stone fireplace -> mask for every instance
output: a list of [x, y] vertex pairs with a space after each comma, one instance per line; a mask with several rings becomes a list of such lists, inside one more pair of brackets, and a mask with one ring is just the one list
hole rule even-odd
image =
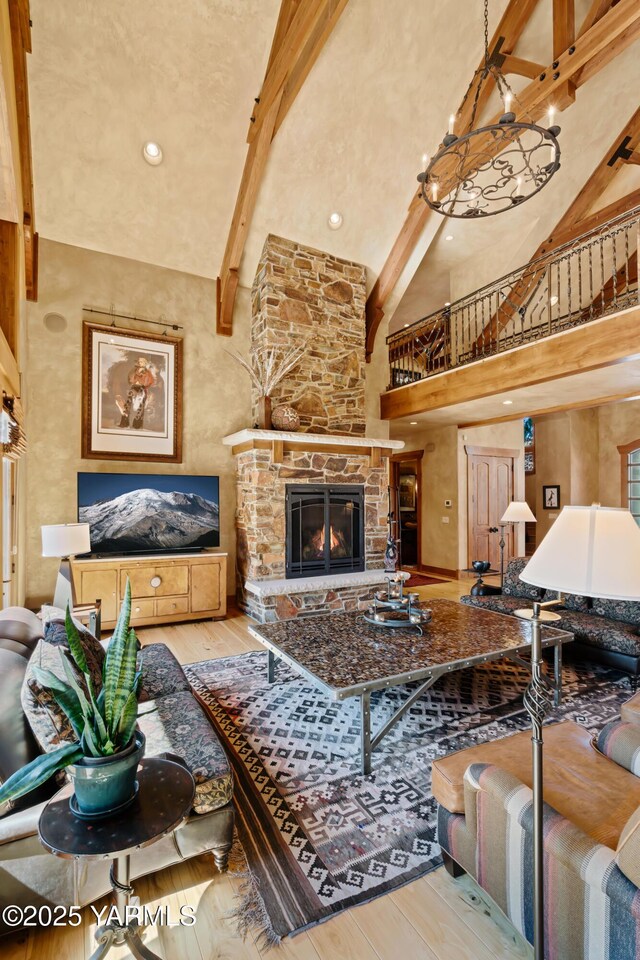
[[[273, 404], [289, 402], [300, 414], [301, 426], [299, 432], [247, 429], [223, 439], [236, 456], [237, 498], [237, 594], [240, 607], [261, 622], [330, 611], [362, 608], [385, 580], [383, 567], [387, 533], [389, 457], [403, 442], [365, 436], [364, 380], [365, 360], [365, 274], [364, 267], [271, 235], [267, 238], [252, 291], [252, 355], [264, 349], [304, 346], [304, 358], [272, 395]], [[254, 398], [254, 419], [257, 412], [257, 394]]]

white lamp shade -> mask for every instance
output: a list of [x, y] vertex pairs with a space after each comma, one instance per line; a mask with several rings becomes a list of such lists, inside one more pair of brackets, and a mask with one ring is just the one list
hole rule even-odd
[[640, 529], [628, 510], [595, 506], [590, 507], [572, 506], [565, 507], [520, 575], [524, 582], [548, 589], [586, 596], [625, 600], [640, 600]]
[[88, 523], [49, 525], [41, 526], [42, 542], [42, 557], [56, 557], [60, 558], [80, 555], [90, 552], [91, 548], [90, 537], [90, 526]]
[[500, 521], [502, 523], [529, 522], [537, 522], [535, 516], [532, 512], [527, 503], [523, 501], [511, 501]]

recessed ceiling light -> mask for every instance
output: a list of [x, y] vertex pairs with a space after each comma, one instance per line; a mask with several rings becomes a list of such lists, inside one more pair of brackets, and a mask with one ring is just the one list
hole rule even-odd
[[157, 165], [161, 163], [163, 159], [163, 154], [162, 149], [159, 144], [153, 141], [148, 141], [143, 146], [143, 156], [147, 163], [151, 165]]
[[405, 323], [404, 326], [405, 328], [409, 327], [409, 323]]
[[451, 305], [451, 302], [449, 301], [445, 301], [444, 306], [446, 307]]
[[336, 230], [340, 228], [343, 222], [343, 217], [339, 212], [335, 211], [330, 214], [328, 218], [328, 224], [330, 228]]
[[454, 235], [450, 234], [449, 234], [445, 236], [445, 240], [447, 241], [451, 241], [454, 239]]
[[504, 400], [503, 403], [505, 405], [512, 405], [513, 403], [513, 401], [511, 400]]
[[550, 299], [550, 303], [552, 306], [558, 303], [558, 297], [554, 295]]
[[418, 422], [416, 421], [410, 421], [410, 425], [418, 425]]

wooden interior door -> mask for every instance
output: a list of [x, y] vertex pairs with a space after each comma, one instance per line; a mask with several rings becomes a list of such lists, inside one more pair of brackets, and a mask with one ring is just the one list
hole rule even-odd
[[[489, 560], [493, 569], [498, 570], [500, 566], [500, 531], [499, 522], [508, 505], [514, 498], [514, 484], [516, 451], [489, 449], [485, 452], [478, 448], [468, 448], [468, 564], [475, 560]], [[514, 528], [511, 524], [504, 527], [505, 541], [504, 563], [514, 554]]]

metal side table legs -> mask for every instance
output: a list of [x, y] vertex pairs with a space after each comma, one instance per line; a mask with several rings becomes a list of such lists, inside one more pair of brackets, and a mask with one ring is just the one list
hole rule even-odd
[[[139, 931], [139, 924], [134, 922], [122, 924], [115, 922], [100, 927], [96, 930], [95, 937], [98, 946], [89, 960], [100, 960], [107, 955], [111, 947], [126, 944], [133, 956], [141, 960], [163, 960], [159, 956], [147, 948], [140, 938]], [[129, 855], [118, 856], [113, 862], [110, 871], [110, 878], [115, 900], [115, 905], [120, 919], [126, 922], [134, 889], [130, 884], [130, 859]]]

